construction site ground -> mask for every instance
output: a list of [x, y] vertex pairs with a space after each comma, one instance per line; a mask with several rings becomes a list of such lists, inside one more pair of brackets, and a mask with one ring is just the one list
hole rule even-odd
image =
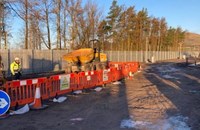
[[14, 115], [0, 120], [0, 130], [124, 130], [128, 129], [139, 130], [196, 130], [200, 129], [200, 68], [191, 66], [191, 67], [186, 66], [181, 60], [172, 60], [159, 63], [147, 64], [142, 65], [142, 70], [134, 75], [132, 79], [124, 79], [118, 82], [108, 84], [99, 92], [94, 91], [93, 89], [85, 91], [82, 93], [77, 95], [69, 94], [62, 96], [67, 96], [67, 100], [61, 103], [56, 103], [51, 101], [43, 102], [49, 105], [48, 109], [34, 111], [32, 110], [22, 115]]

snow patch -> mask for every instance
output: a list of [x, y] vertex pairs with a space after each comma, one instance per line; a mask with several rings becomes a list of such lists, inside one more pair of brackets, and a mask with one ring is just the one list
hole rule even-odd
[[193, 67], [199, 65], [200, 65], [200, 62], [195, 63], [197, 64], [191, 64], [187, 66]]
[[54, 98], [53, 101], [54, 102], [62, 103], [63, 102], [68, 98], [66, 97], [59, 97], [58, 99]]
[[191, 129], [186, 123], [186, 122], [188, 119], [187, 117], [179, 116], [173, 116], [169, 118], [164, 120], [161, 120], [154, 124], [149, 122], [139, 121], [134, 121], [131, 119], [126, 119], [121, 121], [120, 129], [121, 128], [133, 128], [140, 129], [157, 130], [191, 130]]
[[120, 127], [121, 128], [140, 128], [144, 126], [146, 126], [150, 124], [149, 122], [138, 121], [134, 121], [131, 119], [126, 119], [122, 120]]
[[111, 84], [118, 85], [122, 83], [118, 81], [117, 81], [115, 82], [114, 82]]
[[10, 112], [10, 115], [23, 114], [27, 113], [30, 109], [28, 104], [25, 105], [25, 106], [15, 111]]
[[72, 93], [76, 94], [81, 94], [82, 92], [82, 90], [77, 90]]
[[200, 94], [200, 91], [192, 90], [191, 90], [188, 92], [195, 94]]
[[78, 117], [80, 118], [73, 118], [69, 120], [71, 121], [82, 121], [84, 119], [82, 118]]
[[164, 73], [176, 72], [180, 70], [179, 69], [172, 67], [174, 66], [168, 65], [164, 65], [156, 68], [161, 72]]
[[156, 124], [151, 126], [152, 129], [159, 129], [161, 128], [163, 130], [171, 130], [169, 129], [176, 130], [191, 130], [191, 129], [186, 123], [188, 119], [187, 117], [179, 116], [173, 116], [165, 120], [162, 120]]
[[170, 79], [179, 79], [179, 78], [172, 76], [176, 73], [175, 72], [181, 71], [180, 70], [174, 67], [170, 64], [171, 65], [165, 65], [158, 67], [157, 68], [160, 73], [160, 74], [163, 78]]
[[169, 75], [164, 75], [161, 77], [168, 79], [180, 79]]
[[100, 92], [102, 89], [102, 87], [97, 87], [94, 89], [96, 92]]

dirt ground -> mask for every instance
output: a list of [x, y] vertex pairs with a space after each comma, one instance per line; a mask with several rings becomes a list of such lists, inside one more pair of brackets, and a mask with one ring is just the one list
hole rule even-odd
[[93, 90], [84, 91], [84, 93], [77, 95], [64, 95], [68, 97], [68, 99], [62, 103], [46, 102], [49, 106], [47, 109], [38, 111], [30, 111], [22, 115], [16, 115], [0, 120], [0, 130], [125, 130], [127, 129], [140, 130], [200, 130], [200, 68], [196, 67], [187, 67], [183, 64], [179, 63], [176, 61], [166, 61], [166, 62], [144, 65], [142, 71], [135, 74], [133, 79], [128, 79], [122, 80], [116, 84], [107, 84], [100, 93]]

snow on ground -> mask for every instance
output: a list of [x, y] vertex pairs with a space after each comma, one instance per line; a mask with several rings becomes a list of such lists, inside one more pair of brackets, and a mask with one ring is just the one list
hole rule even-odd
[[120, 81], [116, 81], [111, 84], [117, 85], [120, 85], [122, 83]]
[[100, 92], [103, 88], [101, 87], [97, 87], [94, 89], [96, 92]]
[[156, 68], [160, 71], [159, 72], [167, 73], [174, 72], [176, 72], [180, 70], [176, 68], [171, 64], [167, 65], [163, 65], [159, 67]]
[[10, 115], [14, 115], [23, 114], [27, 113], [30, 109], [28, 104], [25, 105], [25, 106], [15, 111], [10, 112]]
[[76, 94], [81, 94], [82, 92], [82, 90], [77, 90], [72, 93]]
[[84, 119], [79, 117], [77, 118], [73, 118], [69, 120], [71, 121], [82, 121]]
[[60, 97], [56, 99], [56, 98], [53, 99], [53, 103], [54, 102], [62, 103], [63, 102], [68, 98], [66, 97], [62, 96], [64, 97]]
[[200, 62], [195, 63], [197, 64], [191, 64], [187, 66], [194, 67], [198, 65], [200, 65]]
[[140, 121], [134, 121], [131, 119], [125, 119], [121, 121], [120, 129], [121, 128], [140, 128], [145, 127], [150, 125], [152, 123]]
[[188, 119], [187, 117], [179, 116], [173, 116], [167, 119], [158, 121], [156, 124], [154, 124], [149, 122], [139, 121], [135, 121], [131, 119], [125, 119], [121, 121], [120, 129], [121, 128], [134, 128], [139, 129], [156, 130], [191, 130], [191, 129], [186, 123]]
[[163, 65], [159, 67], [157, 67], [158, 70], [160, 74], [163, 78], [170, 79], [179, 79], [179, 78], [174, 76], [175, 73], [180, 71], [180, 70], [176, 68], [171, 64], [167, 65]]
[[164, 78], [169, 79], [179, 79], [179, 78], [172, 76], [168, 74], [166, 74], [161, 76]]

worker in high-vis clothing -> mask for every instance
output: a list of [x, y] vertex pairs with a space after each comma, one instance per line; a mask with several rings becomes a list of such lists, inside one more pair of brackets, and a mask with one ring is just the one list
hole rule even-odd
[[14, 63], [13, 61], [10, 65], [10, 69], [13, 81], [14, 80], [19, 80], [21, 76], [21, 67], [20, 60], [17, 56], [14, 61]]

